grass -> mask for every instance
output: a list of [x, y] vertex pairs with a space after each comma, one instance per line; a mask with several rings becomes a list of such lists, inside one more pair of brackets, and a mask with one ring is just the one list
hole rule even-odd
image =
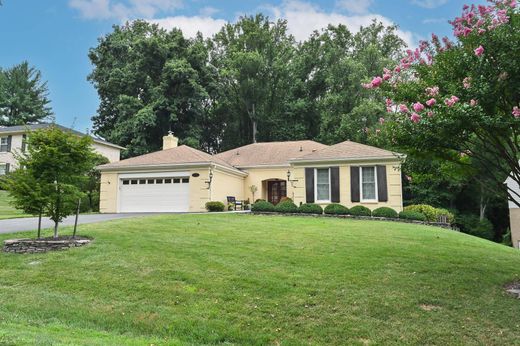
[[21, 211], [17, 209], [16, 209], [10, 205], [10, 201], [11, 199], [6, 191], [0, 190], [0, 220], [4, 219], [26, 217], [28, 216]]
[[[185, 345], [216, 344], [278, 345], [409, 344], [483, 344], [487, 345], [520, 344], [520, 301], [503, 292], [503, 284], [519, 279], [520, 251], [460, 233], [424, 226], [387, 222], [317, 218], [211, 214], [207, 215], [177, 215], [121, 220], [81, 226], [79, 233], [96, 237], [92, 245], [63, 252], [32, 255], [0, 254], [0, 344], [15, 345]], [[1, 235], [0, 241], [13, 236]]]

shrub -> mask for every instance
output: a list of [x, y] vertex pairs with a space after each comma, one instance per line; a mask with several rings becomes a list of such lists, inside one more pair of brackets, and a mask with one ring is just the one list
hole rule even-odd
[[281, 213], [297, 213], [298, 211], [298, 207], [291, 201], [293, 200], [287, 200], [277, 204], [275, 207], [275, 211]]
[[455, 224], [460, 228], [461, 232], [472, 235], [489, 240], [493, 240], [494, 234], [493, 226], [489, 220], [487, 219], [480, 220], [478, 216], [470, 214], [463, 214], [457, 216], [455, 220]]
[[256, 204], [256, 202], [265, 201], [265, 199], [256, 199], [255, 202]]
[[406, 210], [399, 213], [399, 218], [401, 219], [412, 220], [423, 221], [427, 221], [427, 220], [426, 216], [422, 213], [414, 211], [406, 211]]
[[285, 196], [286, 197], [282, 197], [279, 202], [280, 203], [285, 202], [287, 201], [292, 202], [294, 201], [290, 198]]
[[364, 206], [358, 205], [351, 208], [350, 208], [349, 212], [351, 215], [358, 216], [371, 216], [371, 210]]
[[224, 203], [217, 201], [210, 201], [205, 204], [206, 210], [208, 210], [210, 212], [220, 212], [224, 211], [225, 207]]
[[273, 204], [264, 200], [256, 200], [258, 201], [254, 203], [251, 208], [252, 211], [265, 212], [273, 212], [275, 207], [274, 206]]
[[452, 223], [455, 217], [452, 213], [445, 209], [440, 208], [436, 208], [432, 206], [424, 204], [419, 204], [417, 205], [411, 205], [404, 208], [405, 211], [412, 211], [421, 213], [426, 216], [427, 221], [434, 222], [439, 222], [441, 216], [446, 216], [448, 223]]
[[334, 215], [345, 215], [349, 214], [349, 209], [346, 207], [340, 204], [335, 203], [331, 203], [326, 206], [324, 210], [325, 214]]
[[323, 213], [323, 209], [320, 205], [312, 203], [305, 203], [307, 204], [303, 204], [298, 208], [298, 212], [302, 213], [311, 214], [321, 214]]
[[372, 216], [377, 217], [394, 218], [398, 218], [398, 214], [394, 209], [387, 207], [381, 207], [372, 211]]

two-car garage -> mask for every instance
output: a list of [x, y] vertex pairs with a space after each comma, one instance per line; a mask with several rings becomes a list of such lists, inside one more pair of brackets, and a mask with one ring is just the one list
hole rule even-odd
[[188, 172], [173, 172], [172, 173], [136, 174], [123, 174], [119, 176], [119, 212], [123, 213], [136, 212], [186, 212], [189, 210], [190, 198], [190, 177]]

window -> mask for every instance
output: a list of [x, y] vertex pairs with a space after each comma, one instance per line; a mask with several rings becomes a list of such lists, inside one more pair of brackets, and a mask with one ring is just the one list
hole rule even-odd
[[178, 178], [174, 178], [173, 181], [173, 183], [177, 184], [180, 183], [180, 179]]
[[8, 152], [8, 144], [9, 140], [8, 137], [1, 137], [0, 140], [0, 152]]
[[138, 182], [138, 180], [131, 180], [131, 184], [134, 185], [136, 185]]
[[156, 184], [163, 184], [163, 179], [156, 179]]
[[315, 172], [316, 188], [315, 186], [316, 196], [316, 201], [330, 201], [330, 172], [328, 168], [321, 169], [316, 169]]
[[377, 197], [376, 168], [372, 166], [373, 167], [360, 167], [361, 173], [360, 171], [361, 197], [361, 201], [377, 201]]
[[165, 179], [164, 182], [166, 184], [171, 184], [172, 183], [172, 179]]
[[123, 185], [129, 185], [129, 180], [123, 180]]
[[0, 176], [7, 174], [7, 164], [0, 164]]
[[139, 184], [146, 184], [146, 180], [145, 179], [141, 179], [140, 181], [139, 179]]
[[189, 183], [189, 178], [183, 178], [182, 181], [182, 183]]
[[154, 184], [155, 182], [155, 180], [153, 179], [148, 179], [147, 183], [150, 184]]

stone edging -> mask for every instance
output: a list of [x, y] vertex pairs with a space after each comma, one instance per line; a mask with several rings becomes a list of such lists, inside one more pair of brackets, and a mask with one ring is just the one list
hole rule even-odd
[[265, 212], [251, 212], [248, 214], [257, 215], [285, 216], [296, 216], [319, 217], [339, 218], [350, 219], [369, 220], [380, 221], [386, 221], [395, 222], [408, 223], [438, 227], [446, 229], [454, 229], [451, 225], [447, 223], [422, 221], [392, 218], [365, 216], [342, 215], [320, 214], [292, 213]]
[[85, 238], [79, 238], [77, 239], [56, 240], [42, 239], [15, 239], [5, 240], [4, 243], [3, 251], [9, 253], [43, 253], [49, 251], [54, 251], [65, 250], [70, 248], [83, 246], [88, 244], [93, 240]]

